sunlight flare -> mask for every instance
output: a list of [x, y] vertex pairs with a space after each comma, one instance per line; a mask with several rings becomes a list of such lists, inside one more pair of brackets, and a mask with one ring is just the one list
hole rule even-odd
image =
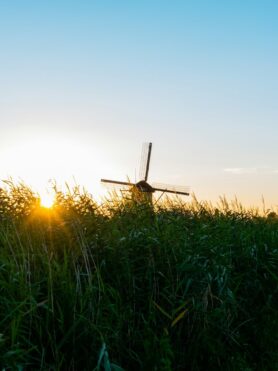
[[45, 192], [40, 194], [40, 206], [45, 208], [49, 208], [53, 207], [55, 200], [55, 195], [49, 192]]

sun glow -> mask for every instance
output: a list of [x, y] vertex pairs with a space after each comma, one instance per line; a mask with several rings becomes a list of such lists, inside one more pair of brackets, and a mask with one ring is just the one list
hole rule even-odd
[[44, 132], [40, 133], [30, 133], [30, 130], [26, 130], [26, 133], [19, 133], [16, 138], [6, 138], [6, 144], [1, 150], [1, 159], [0, 180], [3, 180], [12, 178], [14, 182], [22, 182], [30, 187], [33, 191], [39, 195], [41, 206], [49, 208], [53, 205], [55, 196], [47, 193], [46, 189], [51, 188], [51, 184], [56, 183], [60, 191], [67, 191], [66, 184], [72, 187], [76, 185], [84, 186], [88, 190], [93, 193], [94, 197], [104, 193], [100, 183], [100, 179], [103, 175], [103, 169], [109, 168], [108, 161], [105, 157], [105, 155], [95, 143], [91, 144], [72, 138], [68, 138], [58, 134], [54, 136]]
[[40, 195], [40, 206], [46, 208], [51, 208], [54, 204], [55, 200], [55, 196], [52, 194], [48, 192], [44, 192], [46, 193]]

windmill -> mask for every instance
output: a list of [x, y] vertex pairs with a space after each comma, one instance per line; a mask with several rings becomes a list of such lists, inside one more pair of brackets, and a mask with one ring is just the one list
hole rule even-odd
[[101, 179], [101, 182], [110, 184], [123, 186], [126, 187], [130, 187], [132, 193], [135, 193], [140, 196], [141, 200], [152, 202], [152, 194], [157, 191], [164, 193], [169, 193], [181, 195], [189, 196], [189, 188], [185, 186], [176, 186], [158, 183], [149, 183], [148, 180], [149, 171], [151, 154], [152, 150], [152, 143], [144, 143], [142, 149], [141, 161], [140, 168], [139, 177], [139, 181], [134, 183], [130, 182], [118, 181], [107, 179]]

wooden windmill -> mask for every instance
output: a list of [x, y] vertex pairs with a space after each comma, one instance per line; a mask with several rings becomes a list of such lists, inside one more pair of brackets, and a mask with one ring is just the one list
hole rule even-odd
[[149, 183], [148, 180], [149, 171], [151, 154], [152, 148], [152, 143], [145, 143], [143, 144], [141, 160], [139, 177], [139, 181], [134, 183], [130, 182], [119, 181], [107, 179], [101, 179], [101, 183], [107, 183], [120, 186], [129, 187], [132, 193], [132, 194], [137, 194], [141, 200], [152, 202], [152, 194], [157, 191], [165, 193], [169, 193], [181, 195], [189, 196], [189, 188], [184, 186], [177, 186], [158, 183]]

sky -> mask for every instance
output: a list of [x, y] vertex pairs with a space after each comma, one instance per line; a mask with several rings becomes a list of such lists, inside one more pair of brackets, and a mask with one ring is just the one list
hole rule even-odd
[[154, 142], [149, 177], [150, 181], [189, 186], [199, 199], [215, 202], [224, 195], [229, 199], [236, 197], [245, 205], [260, 205], [263, 196], [267, 206], [278, 206], [278, 123], [278, 21], [278, 2], [269, 0], [219, 1], [190, 0], [186, 1], [145, 0], [135, 1], [120, 0], [62, 1], [0, 0], [0, 179], [14, 178], [23, 180], [39, 192], [44, 192], [52, 178], [61, 184], [66, 181], [81, 184], [96, 197], [104, 192], [100, 185], [100, 177], [119, 180], [138, 179], [142, 142]]

